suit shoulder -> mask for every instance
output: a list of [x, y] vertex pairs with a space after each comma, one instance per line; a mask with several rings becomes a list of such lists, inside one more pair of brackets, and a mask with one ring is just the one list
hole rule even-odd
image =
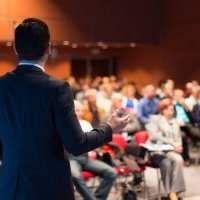
[[61, 88], [66, 87], [70, 88], [70, 86], [68, 82], [63, 80], [60, 80], [54, 77], [47, 74], [44, 76], [46, 76], [46, 80], [47, 80], [49, 86], [53, 88], [57, 89]]
[[0, 77], [0, 83], [2, 83], [9, 79], [9, 77], [13, 75], [13, 73], [11, 72], [7, 72], [7, 73], [1, 76]]
[[7, 78], [13, 74], [13, 72], [8, 72], [5, 74], [0, 76], [0, 80], [3, 80]]

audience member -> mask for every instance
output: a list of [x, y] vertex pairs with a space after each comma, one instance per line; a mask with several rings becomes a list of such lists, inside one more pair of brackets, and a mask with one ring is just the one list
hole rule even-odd
[[105, 112], [104, 108], [100, 108], [97, 104], [97, 90], [93, 89], [88, 89], [85, 94], [84, 107], [84, 117], [82, 117], [91, 123], [93, 127], [97, 127], [100, 123], [105, 117]]
[[149, 122], [149, 120], [150, 116], [157, 113], [158, 111], [158, 107], [159, 101], [156, 97], [156, 93], [155, 88], [153, 85], [147, 85], [144, 89], [144, 97], [139, 101], [138, 110], [138, 116], [141, 123], [145, 124]]
[[160, 114], [152, 116], [149, 121], [150, 122], [146, 124], [146, 128], [150, 135], [150, 141], [153, 143], [162, 144], [169, 144], [173, 146], [174, 150], [175, 151], [171, 151], [154, 153], [152, 157], [152, 162], [160, 167], [161, 173], [162, 178], [165, 190], [169, 196], [169, 200], [178, 200], [178, 194], [185, 191], [185, 184], [183, 174], [183, 162], [182, 158], [180, 154], [182, 151], [182, 146], [181, 131], [179, 127], [179, 123], [178, 123], [176, 118], [174, 118], [174, 107], [171, 99], [165, 99], [160, 102], [159, 106], [159, 110]]
[[[129, 123], [128, 124], [123, 130], [123, 132], [132, 134], [137, 131], [138, 131], [142, 128], [141, 127], [140, 123], [137, 117], [137, 113], [131, 108], [124, 108], [123, 111], [127, 113], [129, 113], [130, 119]], [[112, 106], [110, 111], [106, 117], [106, 119], [108, 119], [112, 113], [122, 108], [123, 108], [123, 95], [120, 93], [113, 93], [113, 94], [111, 98]]]
[[159, 84], [161, 86], [157, 89], [156, 93], [160, 99], [167, 98], [173, 98], [174, 88], [174, 81], [170, 79], [166, 80], [162, 80]]
[[185, 164], [188, 165], [189, 165], [190, 161], [189, 149], [188, 138], [192, 133], [191, 134], [190, 127], [190, 123], [191, 121], [189, 113], [189, 107], [186, 105], [184, 97], [184, 93], [183, 90], [179, 89], [176, 89], [174, 92], [174, 102], [176, 118], [177, 119], [182, 131], [182, 138], [183, 148], [182, 155], [185, 161]]
[[198, 94], [200, 90], [200, 87], [198, 86], [192, 86], [190, 93], [190, 95], [187, 95], [189, 96], [185, 99], [185, 103], [189, 110], [190, 111], [192, 111], [194, 106], [197, 104]]
[[[110, 191], [111, 188], [117, 176], [116, 172], [115, 171], [112, 167], [105, 163], [103, 161], [90, 159], [88, 156], [88, 154], [84, 154], [79, 156], [74, 156], [70, 154], [69, 157], [70, 164], [73, 181], [76, 188], [85, 200], [106, 200]], [[102, 179], [100, 184], [95, 193], [95, 195], [87, 186], [85, 180], [82, 179], [81, 172], [82, 170], [86, 170], [91, 172], [98, 176]], [[84, 132], [85, 131], [86, 132], [92, 130], [92, 126], [91, 125], [88, 121], [84, 120], [83, 119], [83, 106], [80, 102], [76, 101], [75, 102], [75, 111], [78, 118], [81, 126]]]
[[79, 101], [83, 103], [85, 98], [85, 94], [90, 88], [89, 84], [85, 82], [83, 82], [80, 86], [80, 91], [76, 93], [76, 97], [75, 98]]
[[192, 82], [187, 82], [185, 85], [185, 96], [188, 97], [192, 94], [192, 90], [194, 86]]
[[192, 124], [190, 124], [191, 129], [190, 127], [190, 129], [192, 133], [193, 133], [191, 137], [192, 137], [194, 143], [199, 142], [200, 140], [200, 89], [198, 89], [197, 96], [197, 102], [194, 106], [191, 112]]
[[102, 81], [102, 84], [100, 85], [98, 94], [97, 99], [97, 103], [98, 107], [104, 109], [106, 112], [107, 114], [109, 111], [111, 106], [111, 102], [110, 99], [112, 95], [113, 91], [113, 88], [109, 78], [108, 77], [104, 77]]
[[136, 89], [134, 85], [130, 83], [129, 83], [125, 85], [124, 85], [122, 89], [123, 101], [123, 107], [128, 109], [132, 110], [133, 113], [137, 114], [138, 106], [138, 101], [135, 96], [136, 94]]
[[163, 97], [161, 98], [173, 98], [174, 92], [174, 81], [172, 80], [167, 80], [164, 86], [163, 91]]
[[176, 89], [174, 92], [174, 102], [176, 113], [176, 117], [179, 122], [182, 126], [184, 126], [191, 121], [190, 120], [190, 119], [188, 115], [189, 107], [186, 105], [184, 97], [184, 93], [183, 90], [179, 89]]

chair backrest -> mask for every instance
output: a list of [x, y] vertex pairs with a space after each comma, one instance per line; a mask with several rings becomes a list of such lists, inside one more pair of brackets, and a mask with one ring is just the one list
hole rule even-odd
[[120, 134], [113, 134], [112, 139], [112, 143], [118, 145], [121, 149], [125, 149], [126, 145], [127, 147], [127, 142], [124, 137], [125, 136], [123, 136]]
[[93, 172], [87, 171], [82, 171], [81, 173], [81, 177], [85, 180], [89, 180], [91, 178], [95, 177], [95, 174], [91, 173]]
[[147, 131], [142, 131], [135, 133], [134, 137], [133, 135], [135, 143], [139, 145], [141, 144], [145, 144], [148, 140], [149, 139], [149, 135]]

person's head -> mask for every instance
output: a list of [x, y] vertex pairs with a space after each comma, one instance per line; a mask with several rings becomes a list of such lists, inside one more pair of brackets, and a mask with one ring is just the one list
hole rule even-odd
[[70, 85], [72, 88], [77, 86], [77, 81], [75, 77], [74, 76], [70, 76], [67, 80], [67, 81]]
[[130, 98], [134, 98], [136, 93], [136, 89], [134, 85], [132, 84], [127, 84], [123, 86], [122, 90], [122, 94], [127, 97]]
[[187, 82], [185, 85], [187, 95], [190, 95], [192, 92], [192, 90], [194, 86], [192, 82]]
[[194, 86], [199, 86], [199, 82], [197, 80], [193, 80], [191, 81]]
[[152, 85], [147, 85], [144, 89], [144, 95], [146, 98], [151, 99], [155, 97], [156, 93], [155, 87]]
[[162, 115], [169, 119], [174, 117], [174, 112], [175, 114], [174, 107], [172, 99], [168, 98], [164, 98], [166, 99], [161, 100], [159, 104], [158, 109], [161, 115]]
[[83, 115], [83, 106], [79, 101], [75, 100], [74, 103], [75, 108], [75, 112], [77, 116], [78, 119], [82, 119]]
[[49, 54], [50, 52], [50, 36], [49, 29], [46, 23], [39, 19], [33, 18], [27, 18], [21, 23], [16, 27], [15, 32], [14, 47], [19, 60], [24, 60], [35, 61], [46, 62]]
[[99, 89], [100, 85], [102, 81], [102, 77], [99, 76], [95, 77], [95, 78], [92, 83], [93, 84], [91, 84], [93, 88]]
[[119, 93], [113, 93], [111, 97], [112, 105], [112, 109], [115, 109], [113, 110], [118, 109], [122, 108], [122, 104], [123, 96]]
[[103, 83], [100, 87], [100, 91], [102, 95], [106, 98], [110, 98], [110, 96], [111, 96], [113, 91], [113, 87], [111, 83], [110, 82], [107, 82]]
[[163, 87], [163, 92], [165, 97], [173, 97], [174, 89], [174, 87], [172, 83], [170, 82], [166, 82]]
[[86, 91], [85, 94], [85, 99], [86, 99], [88, 103], [92, 104], [96, 104], [96, 100], [97, 92], [95, 89], [90, 89]]
[[179, 89], [175, 89], [174, 94], [174, 100], [178, 102], [181, 101], [182, 101], [183, 97], [184, 99], [184, 94], [183, 90]]
[[81, 89], [84, 93], [85, 92], [90, 89], [90, 85], [88, 83], [84, 83], [81, 85]]
[[168, 83], [173, 90], [175, 86], [174, 80], [170, 79], [169, 78], [166, 82], [167, 85]]
[[195, 98], [197, 99], [200, 93], [200, 87], [198, 86], [194, 86], [191, 90], [191, 95]]
[[158, 88], [163, 89], [164, 85], [166, 84], [167, 80], [161, 79], [163, 80], [159, 80], [158, 84]]
[[111, 75], [110, 78], [110, 82], [116, 82], [117, 81], [117, 77], [115, 75]]
[[200, 100], [200, 87], [198, 87], [196, 93], [196, 97], [199, 102]]
[[108, 77], [103, 77], [102, 80], [103, 84], [107, 84], [110, 83], [110, 78]]

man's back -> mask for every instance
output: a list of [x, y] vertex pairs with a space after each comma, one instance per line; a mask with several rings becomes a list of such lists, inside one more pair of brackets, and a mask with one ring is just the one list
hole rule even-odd
[[0, 79], [0, 141], [3, 147], [3, 163], [0, 176], [0, 199], [7, 200], [42, 200], [46, 199], [51, 200], [74, 200], [73, 188], [71, 181], [71, 174], [68, 159], [64, 160], [64, 156], [63, 145], [67, 151], [75, 155], [79, 155], [98, 147], [108, 142], [112, 139], [112, 130], [109, 125], [105, 124], [87, 133], [83, 132], [74, 111], [74, 107], [72, 94], [69, 85], [61, 81], [56, 80], [48, 76], [40, 69], [33, 65], [31, 66], [18, 66], [16, 70], [6, 75]]
[[109, 119], [107, 123], [85, 134], [82, 130], [74, 111], [73, 97], [69, 85], [64, 82], [56, 80], [50, 77], [43, 72], [44, 68], [51, 50], [49, 29], [47, 24], [39, 19], [33, 18], [29, 18], [22, 21], [15, 29], [14, 46], [19, 63], [16, 70], [0, 78], [0, 144], [2, 145], [3, 157], [0, 175], [0, 200], [73, 200], [74, 198], [69, 164], [68, 159], [64, 160], [64, 156], [63, 145], [68, 152], [77, 155], [83, 154], [108, 142], [112, 139], [112, 129], [117, 132], [122, 130], [128, 123], [129, 117], [119, 117], [116, 113]]
[[[69, 165], [64, 161], [63, 150], [61, 140], [57, 132], [54, 115], [54, 110], [57, 88], [64, 84], [60, 81], [57, 81], [44, 74], [41, 70], [34, 67], [26, 66], [22, 66], [13, 72], [1, 78], [0, 83], [0, 139], [2, 140], [3, 150], [3, 165], [0, 180], [0, 199], [15, 199], [14, 196], [19, 195], [18, 199], [23, 200], [30, 199], [29, 193], [31, 193], [31, 199], [57, 199], [66, 199], [70, 197], [73, 198], [73, 193], [70, 180]], [[48, 187], [48, 191], [44, 190]], [[68, 175], [66, 172], [68, 168]], [[24, 185], [26, 189], [24, 190]]]

